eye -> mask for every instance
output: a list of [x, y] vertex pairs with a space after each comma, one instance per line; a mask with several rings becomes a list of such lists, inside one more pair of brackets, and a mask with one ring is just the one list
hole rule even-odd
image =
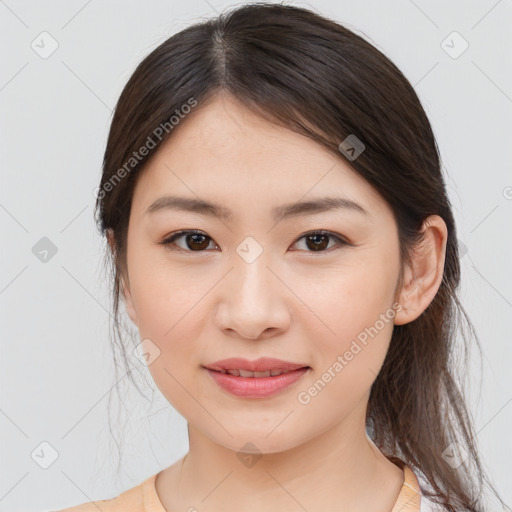
[[185, 238], [185, 248], [178, 246], [182, 250], [187, 251], [187, 247], [191, 249], [187, 252], [202, 252], [209, 246], [208, 240], [213, 240], [203, 232], [196, 230], [183, 230], [185, 231], [180, 231], [172, 235], [159, 243], [165, 246], [171, 250], [177, 250], [169, 246], [174, 245], [174, 241], [181, 238]]
[[[175, 233], [163, 240], [160, 244], [171, 250], [181, 250], [187, 252], [204, 252], [213, 240], [203, 232], [196, 230], [184, 230]], [[305, 233], [294, 242], [293, 246], [303, 239], [306, 245], [307, 252], [329, 252], [325, 249], [332, 249], [333, 245], [329, 247], [329, 239], [334, 240], [341, 246], [352, 245], [340, 236], [331, 232], [322, 230], [318, 230]], [[175, 241], [183, 238], [185, 241], [185, 247], [175, 244]], [[177, 245], [178, 249], [173, 248], [172, 245]]]
[[328, 252], [324, 250], [328, 248], [332, 249], [333, 246], [328, 247], [329, 245], [329, 239], [337, 241], [338, 245], [344, 246], [345, 245], [351, 245], [340, 236], [331, 232], [322, 230], [318, 230], [307, 233], [301, 236], [295, 243], [297, 243], [301, 240], [304, 239], [306, 247], [311, 250], [307, 252]]

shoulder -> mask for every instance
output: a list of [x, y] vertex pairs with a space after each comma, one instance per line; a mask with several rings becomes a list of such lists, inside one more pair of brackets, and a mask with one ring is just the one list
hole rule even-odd
[[152, 509], [147, 508], [148, 503], [155, 499], [154, 486], [155, 474], [130, 489], [126, 490], [116, 497], [109, 499], [85, 502], [71, 507], [59, 510], [53, 512], [98, 512], [99, 509], [103, 512], [145, 512]]

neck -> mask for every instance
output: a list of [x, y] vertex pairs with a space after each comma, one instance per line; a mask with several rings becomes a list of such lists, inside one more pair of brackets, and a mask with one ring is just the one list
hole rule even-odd
[[356, 420], [347, 418], [324, 433], [293, 448], [282, 452], [257, 454], [244, 457], [239, 453], [215, 442], [193, 427], [189, 427], [189, 453], [175, 465], [163, 472], [163, 478], [157, 479], [157, 491], [164, 506], [168, 512], [179, 510], [194, 510], [193, 506], [202, 512], [233, 512], [241, 510], [245, 512], [260, 512], [263, 503], [267, 512], [296, 509], [311, 512], [323, 510], [343, 510], [373, 512], [387, 512], [393, 508], [403, 483], [403, 471], [385, 457], [367, 436], [364, 421], [364, 414], [360, 414]]

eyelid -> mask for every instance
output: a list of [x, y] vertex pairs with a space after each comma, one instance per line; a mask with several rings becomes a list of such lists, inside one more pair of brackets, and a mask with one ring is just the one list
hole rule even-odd
[[351, 245], [343, 236], [328, 230], [316, 229], [318, 230], [311, 230], [301, 235], [291, 244], [292, 246], [299, 242], [302, 239], [308, 236], [315, 235], [326, 235], [333, 239], [337, 241], [337, 245], [334, 246], [326, 250], [320, 251], [304, 251], [307, 253], [316, 254], [329, 253], [340, 246], [346, 246]]
[[172, 233], [164, 238], [159, 244], [171, 250], [192, 253], [203, 253], [210, 252], [206, 250], [200, 251], [194, 251], [183, 249], [180, 247], [175, 248], [167, 247], [173, 244], [174, 240], [182, 236], [196, 234], [204, 236], [212, 241], [215, 241], [204, 232], [200, 230], [194, 229], [184, 229]]
[[[353, 245], [346, 238], [341, 235], [331, 231], [319, 229], [308, 231], [302, 234], [293, 241], [292, 246], [305, 237], [313, 235], [326, 235], [337, 241], [338, 244], [326, 250], [318, 251], [302, 251], [304, 252], [314, 254], [330, 253], [334, 249], [340, 246], [349, 246]], [[181, 230], [172, 233], [159, 242], [160, 245], [169, 246], [179, 237], [191, 234], [196, 234], [203, 235], [215, 243], [214, 239], [201, 230], [193, 229], [187, 229]], [[209, 252], [209, 250], [195, 251], [179, 248], [170, 248], [170, 250], [199, 254]]]

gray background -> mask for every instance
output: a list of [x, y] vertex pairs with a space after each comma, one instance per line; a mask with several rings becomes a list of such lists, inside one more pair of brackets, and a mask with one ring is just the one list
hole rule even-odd
[[[107, 412], [110, 388], [115, 384], [109, 344], [110, 291], [102, 269], [104, 244], [93, 223], [94, 190], [99, 183], [101, 165], [112, 109], [123, 87], [139, 61], [166, 38], [190, 24], [237, 4], [221, 0], [153, 1], [28, 1], [0, 0], [0, 126], [2, 187], [0, 193], [0, 222], [2, 233], [0, 296], [2, 335], [0, 378], [0, 511], [32, 511], [53, 510], [94, 499], [111, 498], [171, 464], [187, 452], [186, 421], [168, 405], [158, 390], [146, 400], [131, 390], [125, 378], [120, 381], [129, 411], [125, 412], [112, 399], [113, 428], [120, 431], [126, 422], [123, 468], [116, 477], [116, 446], [110, 435]], [[483, 344], [483, 384], [480, 389], [479, 364], [474, 351], [467, 387], [482, 455], [489, 473], [508, 505], [512, 500], [512, 444], [509, 437], [512, 420], [512, 343], [509, 320], [512, 314], [511, 241], [512, 197], [511, 147], [512, 117], [512, 4], [511, 0], [459, 1], [324, 1], [291, 3], [313, 8], [363, 35], [396, 63], [414, 86], [432, 122], [448, 177], [448, 187], [462, 243], [467, 249], [462, 261], [462, 299]], [[41, 262], [36, 250], [49, 245], [48, 239], [58, 252]], [[40, 55], [51, 50], [52, 38], [59, 46], [50, 56]], [[462, 53], [465, 39], [470, 46]]]

